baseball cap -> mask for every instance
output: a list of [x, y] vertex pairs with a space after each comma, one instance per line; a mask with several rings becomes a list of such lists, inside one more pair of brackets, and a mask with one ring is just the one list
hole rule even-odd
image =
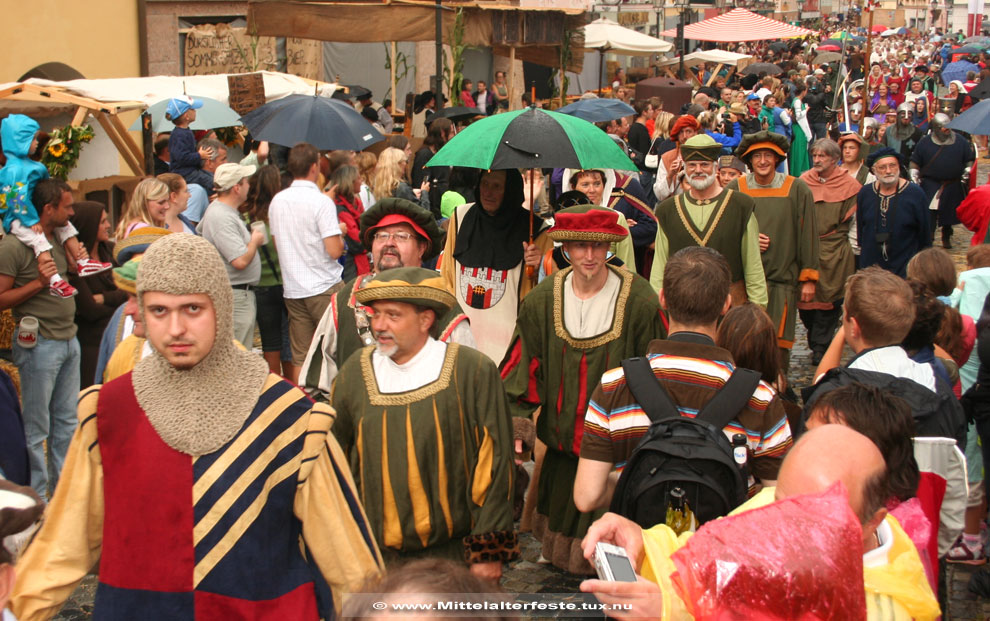
[[246, 177], [249, 177], [256, 172], [257, 167], [253, 165], [242, 165], [235, 163], [227, 163], [219, 166], [214, 173], [214, 185], [217, 191], [223, 192], [230, 189]]
[[171, 119], [176, 119], [190, 109], [200, 109], [203, 105], [202, 100], [194, 99], [186, 95], [182, 95], [170, 99], [166, 107], [166, 112]]

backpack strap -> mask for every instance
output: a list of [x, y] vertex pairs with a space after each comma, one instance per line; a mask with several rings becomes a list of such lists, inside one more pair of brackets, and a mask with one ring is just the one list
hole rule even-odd
[[679, 410], [654, 374], [648, 358], [642, 357], [627, 358], [621, 362], [627, 385], [635, 400], [642, 408], [652, 422], [667, 418], [680, 416]]
[[738, 416], [739, 412], [743, 410], [759, 384], [761, 375], [756, 371], [737, 367], [728, 380], [699, 412], [697, 418], [709, 423], [721, 430]]

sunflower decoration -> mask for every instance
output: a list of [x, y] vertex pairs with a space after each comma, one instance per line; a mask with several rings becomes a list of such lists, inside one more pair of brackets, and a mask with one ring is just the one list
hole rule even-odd
[[92, 140], [94, 136], [93, 128], [89, 125], [79, 126], [68, 125], [52, 131], [50, 139], [43, 152], [41, 161], [48, 169], [50, 175], [54, 178], [67, 179], [69, 173], [77, 164], [82, 146]]

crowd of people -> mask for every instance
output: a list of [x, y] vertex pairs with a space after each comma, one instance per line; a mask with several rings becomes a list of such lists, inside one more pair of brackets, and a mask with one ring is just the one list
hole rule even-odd
[[[432, 157], [458, 136], [458, 122], [425, 113], [422, 147], [392, 130], [386, 109], [364, 93], [356, 106], [389, 137], [377, 154], [248, 142], [244, 159], [229, 163], [226, 144], [188, 129], [202, 103], [185, 95], [172, 98], [166, 110], [176, 129], [155, 141], [157, 175], [139, 181], [112, 229], [106, 205], [80, 200], [36, 161], [39, 124], [22, 114], [2, 119], [5, 236], [0, 241], [0, 304], [19, 324], [12, 344], [21, 400], [1, 377], [0, 603], [23, 620], [51, 618], [88, 572], [97, 566], [96, 615], [117, 618], [327, 618], [373, 616], [356, 592], [447, 590], [496, 594], [505, 563], [519, 558], [519, 531], [533, 531], [545, 562], [578, 576], [593, 576], [598, 543], [624, 547], [638, 575], [636, 582], [583, 581], [617, 618], [681, 618], [704, 609], [678, 559], [711, 545], [718, 527], [765, 529], [768, 510], [798, 498], [838, 495], [850, 516], [812, 516], [817, 542], [846, 536], [857, 570], [843, 579], [865, 594], [855, 618], [937, 619], [939, 562], [985, 563], [990, 420], [985, 389], [990, 361], [990, 205], [975, 182], [979, 139], [950, 129], [949, 120], [973, 104], [968, 94], [984, 75], [941, 86], [932, 77], [953, 55], [946, 35], [875, 42], [869, 60], [852, 44], [843, 63], [816, 63], [815, 45], [800, 41], [752, 52], [782, 69], [779, 75], [697, 72], [701, 85], [681, 110], [666, 110], [660, 97], [630, 101], [635, 114], [598, 124], [627, 154], [636, 169], [489, 169], [428, 166]], [[493, 115], [512, 106], [501, 71], [491, 85], [466, 81], [460, 100]], [[791, 356], [801, 319], [815, 368], [811, 385], [798, 386]], [[975, 233], [961, 274], [948, 253], [960, 218]], [[751, 590], [808, 582], [781, 564]], [[816, 584], [790, 616], [815, 615], [816, 594], [836, 585]], [[720, 541], [734, 554], [748, 553], [752, 541]], [[433, 93], [416, 98], [424, 111], [437, 102]], [[615, 95], [635, 92], [618, 75]]]

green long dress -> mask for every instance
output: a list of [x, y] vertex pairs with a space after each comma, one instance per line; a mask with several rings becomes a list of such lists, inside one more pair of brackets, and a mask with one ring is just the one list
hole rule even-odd
[[798, 121], [799, 115], [807, 115], [807, 106], [799, 99], [795, 99], [793, 103], [794, 119], [791, 125], [793, 133], [793, 137], [790, 152], [788, 156], [788, 163], [791, 176], [798, 177], [811, 168], [810, 158], [808, 148], [808, 138]]

